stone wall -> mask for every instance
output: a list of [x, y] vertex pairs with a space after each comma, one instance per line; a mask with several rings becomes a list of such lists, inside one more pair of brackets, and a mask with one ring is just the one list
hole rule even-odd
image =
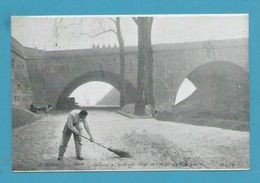
[[25, 58], [22, 56], [20, 50], [14, 49], [18, 47], [13, 45], [15, 44], [19, 44], [13, 40], [12, 43], [12, 92], [12, 105], [23, 107], [27, 107], [32, 103], [33, 99], [33, 93], [31, 89], [31, 84], [29, 79], [29, 75]]

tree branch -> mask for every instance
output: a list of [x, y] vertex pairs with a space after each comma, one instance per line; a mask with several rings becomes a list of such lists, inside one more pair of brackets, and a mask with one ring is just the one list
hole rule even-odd
[[72, 26], [80, 26], [82, 24], [83, 20], [84, 19], [80, 19], [80, 22], [78, 23], [71, 23], [67, 25], [63, 26], [62, 27], [63, 31], [64, 30]]
[[117, 35], [117, 32], [115, 30], [111, 29], [107, 29], [107, 30], [102, 31], [94, 35], [92, 35], [88, 33], [80, 33], [80, 35], [87, 35], [92, 38], [95, 38], [99, 36], [100, 35], [107, 33], [112, 32]]
[[83, 23], [83, 19], [81, 17], [80, 22], [76, 23], [78, 22], [75, 23], [75, 22], [65, 25], [62, 25], [64, 19], [62, 18], [59, 19], [58, 18], [56, 22], [55, 20], [54, 27], [54, 35], [52, 35], [56, 38], [60, 36], [66, 29], [71, 27], [72, 26], [79, 26]]
[[116, 20], [110, 17], [109, 18], [110, 20], [116, 24], [117, 23]]

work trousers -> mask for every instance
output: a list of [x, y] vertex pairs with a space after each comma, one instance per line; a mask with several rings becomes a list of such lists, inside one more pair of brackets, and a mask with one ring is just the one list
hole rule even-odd
[[[76, 154], [77, 157], [81, 156], [81, 147], [82, 149], [81, 137], [78, 135], [77, 135], [71, 131], [67, 126], [68, 125], [65, 125], [62, 136], [62, 142], [60, 146], [59, 147], [59, 157], [63, 157], [65, 152], [66, 152], [67, 146], [68, 143], [71, 137], [72, 133], [73, 133], [74, 139], [75, 144]], [[78, 129], [78, 130], [81, 136], [82, 132], [82, 129]]]

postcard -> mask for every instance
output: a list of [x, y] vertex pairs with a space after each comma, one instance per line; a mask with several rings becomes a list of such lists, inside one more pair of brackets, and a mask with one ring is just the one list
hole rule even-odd
[[192, 14], [142, 15], [134, 15], [50, 16], [11, 16], [11, 25], [12, 125], [12, 171], [18, 172], [87, 171], [137, 171], [220, 170], [250, 170], [249, 86], [249, 14]]

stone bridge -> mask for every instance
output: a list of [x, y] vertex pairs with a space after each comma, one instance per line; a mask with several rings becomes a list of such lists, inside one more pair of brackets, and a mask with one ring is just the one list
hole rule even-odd
[[[206, 78], [218, 76], [226, 81], [235, 80], [239, 83], [238, 87], [248, 82], [248, 39], [233, 39], [231, 40], [225, 40], [183, 43], [153, 45], [154, 69], [154, 92], [156, 105], [173, 105], [179, 88], [186, 77], [198, 88], [203, 87], [213, 81]], [[91, 81], [103, 81], [113, 85], [120, 93], [120, 86], [119, 88], [120, 79], [119, 75], [120, 67], [119, 52], [117, 47], [106, 47], [76, 50], [52, 51], [47, 51], [25, 47], [12, 38], [12, 54], [14, 60], [17, 57], [21, 57], [26, 60], [26, 64], [29, 75], [31, 86], [35, 103], [44, 105], [49, 104], [58, 107], [62, 106], [63, 101], [72, 93], [72, 91], [82, 84]], [[127, 103], [134, 103], [136, 95], [137, 62], [138, 54], [137, 47], [126, 47], [126, 71], [125, 75], [126, 85], [126, 99]]]

